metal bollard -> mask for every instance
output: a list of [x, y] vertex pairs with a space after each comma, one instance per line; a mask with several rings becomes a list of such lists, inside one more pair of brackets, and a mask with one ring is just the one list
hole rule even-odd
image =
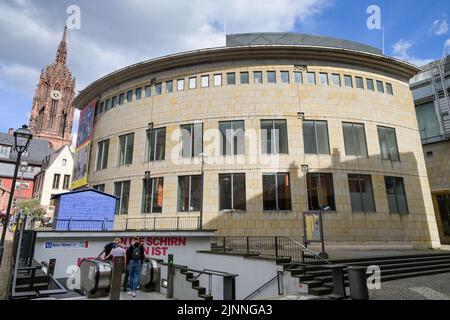
[[168, 260], [167, 279], [167, 286], [166, 297], [169, 298], [173, 298], [174, 294], [174, 276], [175, 270], [174, 265], [173, 254], [169, 254], [168, 256]]
[[332, 298], [337, 299], [342, 299], [346, 297], [347, 296], [344, 278], [344, 268], [346, 268], [346, 265], [332, 265], [328, 267], [330, 268], [332, 272], [333, 288]]
[[124, 264], [125, 260], [124, 257], [114, 257], [113, 260], [112, 275], [111, 279], [110, 300], [120, 300], [120, 292], [122, 280], [122, 273], [124, 268]]
[[223, 300], [228, 300], [232, 301], [236, 300], [236, 296], [235, 294], [236, 290], [235, 277], [233, 276], [224, 276], [223, 279]]
[[348, 267], [348, 274], [350, 290], [350, 295], [351, 299], [356, 300], [369, 300], [369, 293], [367, 285], [367, 268], [365, 267], [351, 266], [353, 267]]

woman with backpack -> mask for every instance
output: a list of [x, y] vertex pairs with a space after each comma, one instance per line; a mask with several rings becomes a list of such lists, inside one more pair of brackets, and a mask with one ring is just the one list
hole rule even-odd
[[136, 294], [138, 283], [138, 277], [141, 270], [142, 264], [145, 258], [144, 249], [140, 241], [139, 237], [134, 237], [132, 245], [128, 249], [126, 254], [129, 262], [128, 267], [130, 279], [130, 291], [127, 293], [136, 298]]

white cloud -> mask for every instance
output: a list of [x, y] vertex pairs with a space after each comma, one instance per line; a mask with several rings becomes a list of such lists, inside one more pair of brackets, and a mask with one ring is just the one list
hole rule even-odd
[[449, 27], [446, 17], [442, 19], [438, 19], [434, 21], [431, 30], [435, 35], [444, 35], [448, 33]]
[[410, 41], [402, 39], [398, 40], [393, 46], [393, 52], [394, 58], [395, 58], [406, 61], [410, 63], [419, 66], [423, 66], [435, 60], [433, 59], [422, 59], [415, 56], [414, 54], [410, 53], [412, 46], [413, 48], [413, 43]]

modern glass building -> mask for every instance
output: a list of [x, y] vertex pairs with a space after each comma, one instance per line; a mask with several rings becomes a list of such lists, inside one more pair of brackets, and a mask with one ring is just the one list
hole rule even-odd
[[153, 218], [178, 218], [201, 217], [202, 228], [217, 229], [217, 235], [290, 236], [303, 236], [303, 212], [329, 207], [324, 219], [325, 239], [329, 244], [350, 245], [436, 247], [440, 245], [414, 104], [408, 81], [420, 70], [414, 66], [383, 55], [378, 49], [350, 41], [305, 35], [272, 33], [228, 35], [226, 47], [205, 49], [171, 55], [142, 62], [114, 72], [92, 83], [75, 98], [75, 106], [81, 109], [95, 98], [97, 102], [93, 139], [90, 152], [88, 185], [119, 197], [116, 224], [135, 223], [137, 228], [143, 228]]

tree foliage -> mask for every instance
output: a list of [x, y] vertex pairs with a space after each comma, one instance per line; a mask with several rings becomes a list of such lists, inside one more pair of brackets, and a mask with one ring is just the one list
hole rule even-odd
[[46, 213], [45, 209], [40, 205], [40, 201], [37, 199], [31, 199], [29, 200], [24, 200], [19, 203], [19, 210], [21, 210], [25, 215], [30, 216], [35, 219], [39, 219], [43, 217]]

